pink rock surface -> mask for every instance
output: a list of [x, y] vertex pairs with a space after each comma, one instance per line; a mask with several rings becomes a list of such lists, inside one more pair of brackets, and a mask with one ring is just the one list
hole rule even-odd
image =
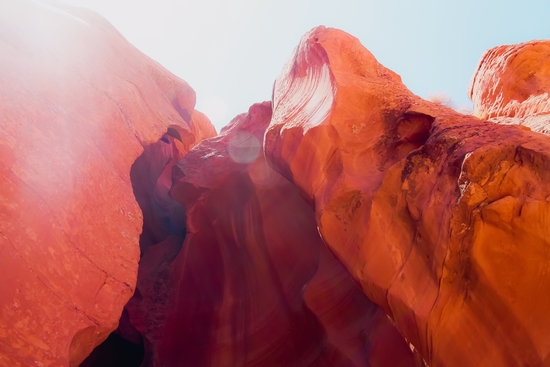
[[357, 39], [341, 31], [319, 27], [305, 35], [275, 84], [273, 102], [253, 105], [247, 113], [237, 116], [219, 137], [205, 115], [194, 110], [195, 91], [130, 45], [106, 20], [91, 12], [59, 4], [6, 0], [0, 3], [0, 322], [0, 366], [76, 366], [117, 327], [125, 303], [126, 307], [117, 335], [146, 346], [144, 366], [424, 366], [550, 366], [549, 278], [550, 142], [546, 136], [505, 124], [518, 124], [538, 132], [549, 134], [550, 45], [546, 40], [495, 48], [484, 54], [469, 90], [480, 120], [420, 99], [405, 88], [398, 75], [379, 64]]
[[0, 119], [0, 344], [0, 366], [75, 366], [116, 327], [124, 305], [132, 295], [135, 287], [139, 254], [138, 240], [142, 225], [142, 215], [134, 197], [130, 180], [130, 167], [143, 150], [142, 146], [156, 142], [171, 125], [177, 126], [187, 145], [194, 145], [195, 137], [191, 126], [195, 96], [191, 88], [133, 47], [105, 20], [95, 13], [66, 6], [35, 2], [6, 0], [0, 4]]
[[469, 93], [474, 105], [474, 114], [479, 117], [502, 124], [513, 124], [525, 126], [534, 131], [549, 134], [550, 130], [550, 41], [533, 41], [514, 45], [498, 46], [487, 51], [481, 59], [471, 82]]
[[358, 290], [345, 270], [323, 244], [318, 234], [312, 210], [291, 184], [268, 166], [262, 154], [262, 137], [271, 117], [270, 103], [252, 105], [248, 113], [237, 116], [220, 136], [206, 140], [186, 155], [174, 169], [174, 185], [170, 191], [172, 198], [184, 205], [187, 212], [187, 233], [184, 242], [175, 234], [145, 250], [140, 265], [137, 294], [128, 306], [131, 321], [144, 336], [147, 353], [145, 366], [191, 366], [419, 366], [407, 344], [384, 313]]

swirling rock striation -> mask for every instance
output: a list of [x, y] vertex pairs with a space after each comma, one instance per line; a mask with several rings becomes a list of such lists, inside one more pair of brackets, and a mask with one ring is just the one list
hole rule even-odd
[[549, 134], [550, 114], [550, 41], [534, 41], [513, 45], [499, 46], [487, 51], [481, 59], [471, 82], [469, 93], [474, 105], [474, 115], [502, 124], [513, 124], [525, 126], [534, 131]]
[[[423, 366], [550, 366], [549, 266], [550, 170], [550, 140], [540, 133], [548, 133], [549, 47], [547, 40], [496, 48], [484, 54], [470, 88], [476, 115], [487, 122], [420, 99], [405, 88], [398, 75], [383, 67], [353, 36], [320, 26], [305, 35], [274, 85], [273, 102], [257, 104], [231, 122], [218, 138], [207, 117], [194, 109], [195, 93], [188, 85], [133, 48], [109, 23], [94, 13], [56, 3], [8, 0], [0, 4], [0, 269], [0, 366], [76, 366], [119, 325], [116, 336], [145, 346], [145, 366]], [[86, 362], [88, 366], [102, 365], [101, 353]]]
[[370, 299], [379, 305], [393, 320], [408, 341], [413, 344], [429, 366], [550, 366], [550, 344], [547, 336], [550, 329], [549, 298], [542, 295], [550, 291], [550, 279], [547, 273], [549, 237], [548, 232], [550, 185], [550, 142], [547, 137], [513, 126], [504, 126], [479, 120], [420, 99], [405, 88], [398, 75], [385, 68], [353, 37], [339, 30], [318, 27], [305, 35], [276, 82], [273, 97], [273, 117], [265, 136], [265, 153], [268, 160], [280, 173], [296, 185], [315, 210], [321, 236]]
[[145, 365], [152, 366], [283, 366], [419, 366], [419, 361], [383, 311], [371, 302], [358, 290], [345, 270], [323, 244], [318, 234], [312, 210], [291, 184], [267, 165], [262, 152], [263, 134], [271, 118], [271, 104], [267, 102], [251, 106], [248, 113], [239, 115], [218, 136], [204, 141], [187, 154], [174, 168], [171, 197], [185, 207], [187, 216], [185, 242], [175, 235], [145, 249], [140, 265], [138, 284], [139, 295], [128, 305], [131, 321], [146, 339], [147, 351]]

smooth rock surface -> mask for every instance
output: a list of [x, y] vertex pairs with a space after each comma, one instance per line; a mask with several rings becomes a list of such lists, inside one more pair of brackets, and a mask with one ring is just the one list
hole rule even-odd
[[478, 117], [502, 124], [513, 124], [525, 126], [536, 132], [550, 134], [550, 41], [532, 41], [514, 45], [498, 46], [487, 51], [481, 59], [471, 82], [469, 93], [474, 105], [474, 114]]
[[265, 153], [268, 160], [280, 173], [296, 185], [315, 210], [321, 236], [370, 299], [379, 305], [393, 320], [406, 339], [417, 348], [429, 366], [550, 366], [550, 315], [546, 311], [550, 306], [550, 280], [547, 269], [550, 257], [546, 250], [549, 246], [550, 142], [546, 136], [512, 126], [504, 126], [486, 122], [420, 99], [405, 88], [398, 75], [385, 68], [353, 37], [339, 30], [318, 27], [305, 35], [276, 82], [273, 99], [273, 118], [265, 136]]
[[[258, 103], [232, 121], [219, 137], [205, 115], [194, 110], [195, 93], [189, 86], [135, 49], [105, 20], [95, 13], [51, 2], [4, 0], [0, 5], [0, 281], [0, 366], [78, 366], [108, 335], [120, 345], [144, 346], [145, 366], [424, 366], [550, 366], [550, 279], [548, 272], [550, 261], [550, 148], [549, 133], [550, 46], [547, 40], [491, 49], [482, 59], [469, 89], [478, 119], [420, 99], [405, 88], [398, 75], [382, 66], [352, 35], [320, 26], [305, 35], [275, 84], [273, 102]], [[85, 364], [96, 367], [109, 354], [120, 357], [120, 350], [107, 345]]]
[[156, 142], [172, 124], [177, 127], [185, 144], [193, 145], [196, 137], [191, 126], [196, 94], [189, 86], [133, 47], [104, 19], [92, 12], [52, 3], [6, 0], [0, 3], [0, 176], [0, 336], [0, 366], [76, 366], [116, 328], [124, 305], [134, 292], [139, 256], [138, 240], [142, 227], [142, 214], [134, 198], [129, 169], [146, 145]]
[[387, 316], [358, 289], [344, 269], [323, 244], [317, 232], [313, 211], [290, 183], [267, 165], [262, 152], [263, 134], [271, 118], [270, 102], [251, 106], [249, 113], [239, 115], [217, 137], [203, 141], [183, 158], [174, 168], [174, 184], [170, 191], [171, 197], [186, 207], [187, 217], [185, 242], [175, 234], [145, 250], [140, 265], [137, 294], [128, 306], [131, 321], [146, 339], [146, 366], [366, 366], [420, 366], [419, 361]]

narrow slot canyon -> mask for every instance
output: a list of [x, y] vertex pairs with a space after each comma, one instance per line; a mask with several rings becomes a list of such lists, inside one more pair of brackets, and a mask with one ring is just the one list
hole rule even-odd
[[[183, 156], [188, 149], [184, 145], [177, 131], [177, 127], [172, 126], [156, 143], [144, 147], [144, 151], [136, 160], [129, 171], [134, 195], [143, 215], [143, 226], [139, 240], [140, 250], [140, 260], [138, 268], [138, 284], [134, 295], [125, 307], [120, 320], [118, 328], [83, 361], [80, 367], [139, 367], [147, 357], [145, 345], [150, 345], [136, 326], [143, 330], [146, 326], [139, 323], [144, 317], [143, 312], [148, 312], [142, 305], [143, 300], [140, 288], [150, 280], [147, 276], [149, 269], [144, 269], [149, 263], [147, 256], [158, 247], [163, 247], [164, 242], [175, 245], [170, 247], [170, 254], [162, 253], [160, 260], [164, 266], [168, 266], [171, 259], [178, 253], [185, 238], [185, 211], [182, 205], [172, 200], [169, 195], [169, 191], [172, 181], [172, 168]], [[153, 312], [162, 294], [158, 292], [153, 299], [145, 300], [146, 306], [151, 307]], [[158, 289], [168, 285], [159, 283], [162, 279], [156, 278], [154, 286]]]
[[51, 1], [5, 0], [0, 3], [0, 167], [0, 367], [413, 367], [527, 366], [550, 367], [550, 297], [550, 264], [550, 41], [533, 41], [490, 49], [482, 56], [469, 87], [474, 112], [462, 113], [438, 101], [425, 100], [410, 91], [397, 73], [384, 67], [358, 38], [336, 28], [317, 26], [304, 34], [274, 82], [271, 97], [251, 105], [217, 132], [207, 115], [199, 111], [201, 96], [187, 83], [130, 44], [114, 26], [94, 12]]
[[[140, 240], [141, 254], [136, 293], [126, 306], [119, 327], [81, 366], [100, 366], [109, 360], [113, 364], [133, 346], [136, 359], [143, 354], [145, 366], [161, 365], [224, 366], [238, 365], [341, 366], [421, 366], [419, 356], [412, 352], [389, 318], [360, 291], [340, 263], [328, 249], [319, 236], [312, 209], [289, 182], [270, 168], [262, 154], [262, 136], [271, 119], [271, 103], [254, 104], [247, 113], [237, 116], [220, 135], [205, 140], [184, 156], [179, 139], [166, 134], [155, 144], [148, 146], [132, 167], [131, 175], [135, 196], [143, 212], [143, 230]], [[185, 230], [185, 219], [190, 227]]]

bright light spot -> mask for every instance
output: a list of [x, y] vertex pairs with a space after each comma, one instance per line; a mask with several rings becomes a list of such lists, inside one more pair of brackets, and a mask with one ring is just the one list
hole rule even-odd
[[239, 131], [238, 133], [231, 137], [228, 143], [228, 151], [230, 156], [235, 162], [240, 163], [249, 163], [253, 161], [258, 157], [260, 153], [260, 149], [261, 145], [259, 141], [255, 136], [248, 132], [244, 131]]

